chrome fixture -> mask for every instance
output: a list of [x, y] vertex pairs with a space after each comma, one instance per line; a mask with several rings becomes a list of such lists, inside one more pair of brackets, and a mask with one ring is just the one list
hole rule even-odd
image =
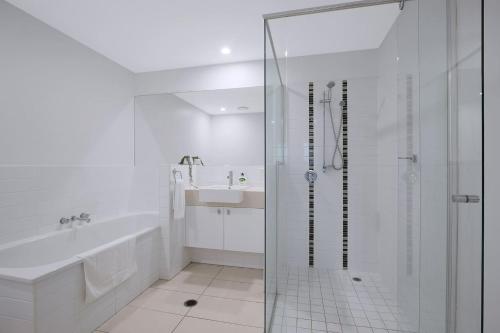
[[187, 155], [184, 155], [179, 163], [181, 165], [188, 165], [189, 167], [189, 183], [192, 187], [193, 183], [192, 170], [192, 165], [193, 165], [191, 156]]
[[62, 217], [59, 221], [59, 223], [63, 225], [66, 224], [68, 224], [73, 221], [69, 218]]
[[[335, 122], [332, 107], [333, 98], [332, 95], [332, 90], [335, 85], [335, 81], [329, 81], [326, 86], [328, 88], [328, 92], [324, 91], [323, 94], [323, 98], [320, 102], [323, 106], [323, 164], [322, 168], [324, 173], [330, 167], [337, 171], [342, 169], [344, 165], [344, 158], [341, 152], [340, 141], [341, 131], [342, 127], [342, 123], [339, 119], [338, 130]], [[326, 164], [326, 122], [327, 104], [328, 106], [328, 112], [332, 129], [334, 140], [334, 151], [331, 160], [331, 164]], [[337, 159], [340, 159], [339, 163], [335, 163]], [[342, 102], [340, 105], [342, 106]]]
[[399, 160], [409, 160], [413, 162], [414, 163], [418, 162], [417, 161], [417, 155], [413, 154], [413, 155], [406, 157], [398, 157]]
[[314, 183], [317, 179], [317, 173], [313, 170], [309, 170], [305, 172], [304, 176], [306, 180], [310, 185], [314, 184]]
[[59, 221], [59, 223], [63, 225], [65, 224], [69, 224], [75, 221], [85, 221], [86, 223], [90, 223], [91, 221], [90, 214], [86, 213], [81, 213], [79, 217], [75, 216], [70, 217], [72, 218], [68, 218], [62, 217]]
[[196, 188], [198, 187], [193, 184], [193, 182], [192, 169], [193, 165], [199, 165], [204, 166], [203, 162], [199, 156], [193, 156], [185, 155], [185, 157], [184, 155], [179, 163], [181, 165], [188, 165], [189, 167], [189, 185]]
[[263, 15], [264, 20], [268, 21], [275, 19], [291, 17], [328, 12], [341, 11], [341, 10], [361, 8], [388, 4], [399, 3], [401, 9], [404, 7], [404, 0], [360, 0], [358, 1], [346, 2], [328, 5], [313, 7], [302, 9], [289, 10], [289, 11], [276, 12]]
[[480, 197], [477, 195], [452, 195], [452, 202], [457, 203], [479, 203], [480, 201]]
[[185, 157], [184, 155], [179, 163], [181, 165], [192, 165], [191, 158], [191, 156], [187, 155], [185, 155]]
[[192, 159], [192, 164], [195, 165], [199, 165], [204, 166], [204, 164], [200, 157], [198, 156], [193, 156]]
[[90, 214], [88, 213], [81, 213], [79, 217], [73, 216], [71, 218], [72, 221], [83, 221], [87, 223], [90, 223], [91, 221]]
[[229, 189], [233, 186], [234, 182], [234, 175], [232, 170], [228, 172], [228, 176], [226, 177], [228, 180], [228, 185]]

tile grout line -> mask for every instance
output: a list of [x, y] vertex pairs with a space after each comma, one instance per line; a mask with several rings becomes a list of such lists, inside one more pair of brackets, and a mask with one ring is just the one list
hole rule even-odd
[[[196, 295], [196, 299], [198, 300], [203, 296], [227, 300], [231, 300], [257, 304], [264, 304], [265, 300], [265, 294], [263, 301], [256, 301], [248, 300], [207, 295], [205, 293], [208, 289], [216, 280], [248, 285], [259, 284], [258, 282], [252, 282], [229, 280], [219, 279], [217, 278], [224, 269], [232, 266], [218, 265], [213, 265], [221, 268], [212, 276], [204, 274], [190, 273], [193, 275], [210, 277], [210, 282], [203, 289], [200, 293], [190, 292], [172, 288], [172, 289], [159, 288], [153, 284], [132, 300], [132, 301], [126, 305], [132, 307], [139, 309], [177, 316], [181, 318], [180, 319], [176, 326], [169, 332], [172, 333], [177, 331], [182, 322], [187, 318], [193, 318], [232, 325], [252, 328], [263, 329], [263, 327], [243, 324], [233, 322], [221, 321], [189, 315], [193, 307], [189, 308], [187, 312], [183, 314], [177, 313], [146, 307], [143, 304], [139, 305], [131, 305], [132, 302], [142, 295], [146, 293], [149, 289], [167, 292], [172, 292], [180, 294], [192, 295]], [[171, 281], [181, 273], [186, 271], [184, 269], [171, 279], [166, 281]], [[93, 332], [105, 333], [107, 332], [97, 329]], [[117, 315], [115, 314], [108, 320], [110, 320]]]
[[262, 328], [260, 329], [264, 328], [259, 326], [255, 326], [244, 324], [231, 322], [216, 320], [207, 318], [192, 316], [187, 316], [187, 315], [184, 317], [190, 318], [204, 320], [213, 322], [229, 324], [234, 325], [246, 327], [253, 328]]
[[[179, 322], [176, 326], [171, 332], [171, 333], [175, 333], [175, 332], [179, 326], [186, 318], [191, 318], [189, 317], [188, 316], [189, 312], [193, 309], [191, 308], [189, 308], [187, 312], [184, 314]], [[221, 272], [224, 266], [221, 266], [221, 267], [214, 276], [210, 282], [207, 286], [202, 292], [199, 296], [201, 296], [197, 298], [200, 299], [203, 294], [206, 290], [211, 284], [214, 280], [217, 275]], [[177, 276], [180, 272], [176, 275]], [[187, 268], [189, 266], [188, 264]]]
[[[191, 307], [182, 317], [182, 318], [174, 329], [170, 333], [175, 333], [181, 322], [188, 318], [193, 318], [215, 322], [228, 324], [247, 327], [254, 328], [264, 328], [262, 327], [254, 326], [235, 323], [230, 322], [220, 321], [199, 317], [189, 315], [191, 311], [194, 307]], [[220, 269], [218, 271], [213, 277], [203, 291], [199, 294], [200, 298], [203, 296], [230, 300], [234, 300], [248, 302], [263, 304], [265, 302], [256, 302], [245, 300], [228, 298], [206, 295], [205, 293], [207, 290], [217, 278], [224, 268], [228, 267], [230, 266], [220, 265]], [[219, 280], [224, 281], [242, 283], [251, 284], [253, 283], [248, 283], [240, 281], [228, 280]]]

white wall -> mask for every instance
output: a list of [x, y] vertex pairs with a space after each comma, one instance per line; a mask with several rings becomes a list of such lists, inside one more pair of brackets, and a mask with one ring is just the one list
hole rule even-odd
[[500, 212], [498, 206], [500, 195], [500, 178], [497, 173], [500, 168], [500, 157], [498, 145], [500, 138], [498, 127], [500, 123], [500, 50], [500, 22], [497, 17], [500, 12], [500, 3], [496, 0], [484, 0], [485, 10], [485, 42], [484, 46], [485, 66], [485, 78], [484, 132], [485, 138], [484, 155], [485, 180], [484, 189], [485, 252], [484, 273], [484, 333], [491, 333], [498, 332], [500, 325], [500, 318], [498, 314], [500, 310], [500, 262], [497, 257], [500, 252], [499, 240], [500, 236]]
[[91, 213], [94, 219], [112, 216], [137, 208], [151, 208], [147, 200], [138, 197], [135, 193], [146, 193], [142, 190], [134, 192], [142, 173], [133, 169], [133, 75], [128, 71], [3, 1], [0, 1], [0, 70], [1, 74], [0, 87], [0, 204], [0, 243], [6, 242], [60, 228], [59, 217], [79, 214], [82, 210]]
[[145, 73], [140, 73], [136, 75], [136, 95], [180, 92], [234, 88], [263, 86], [263, 76], [264, 68], [262, 60], [246, 62], [178, 69]]
[[183, 100], [171, 94], [158, 94], [160, 95], [138, 96], [135, 100], [135, 165], [166, 165], [179, 162], [184, 155], [198, 156], [207, 161], [210, 154], [211, 117]]
[[[162, 242], [163, 246], [161, 274], [162, 278], [170, 278], [183, 268], [190, 260], [190, 252], [184, 248], [184, 219], [174, 220], [171, 215], [171, 164], [177, 164], [184, 155], [199, 156], [203, 159], [207, 159], [209, 155], [211, 128], [211, 117], [183, 100], [171, 94], [158, 94], [160, 95], [139, 96], [135, 98], [135, 153], [136, 165], [150, 168], [157, 171], [147, 178], [149, 183], [157, 188], [157, 199], [162, 229]], [[189, 181], [187, 167], [177, 166], [182, 173], [187, 186]]]
[[222, 116], [213, 116], [211, 123], [211, 141], [210, 164], [215, 165], [233, 164], [234, 165], [264, 165], [264, 113], [256, 113], [254, 114], [228, 115]]
[[[285, 116], [286, 136], [286, 155], [280, 187], [280, 197], [284, 210], [277, 214], [287, 217], [278, 227], [279, 241], [278, 252], [285, 253], [284, 264], [291, 268], [295, 267], [302, 268], [308, 267], [308, 231], [307, 227], [308, 203], [308, 185], [303, 176], [308, 167], [308, 82], [314, 82], [315, 96], [315, 167], [318, 177], [315, 188], [315, 267], [326, 269], [341, 269], [342, 237], [342, 171], [322, 172], [322, 137], [323, 129], [322, 106], [319, 102], [328, 81], [335, 80], [337, 84], [334, 89], [335, 100], [332, 104], [335, 114], [339, 115], [339, 105], [342, 79], [348, 79], [349, 127], [349, 203], [350, 207], [349, 246], [349, 260], [350, 268], [356, 271], [375, 271], [377, 259], [376, 228], [376, 178], [376, 165], [377, 55], [376, 50], [306, 57], [288, 58], [281, 70], [287, 84], [287, 101], [288, 109]], [[325, 145], [330, 157], [333, 150], [333, 140], [330, 124]], [[336, 126], [339, 122], [337, 117]]]
[[0, 55], [2, 78], [0, 82], [0, 91], [4, 97], [0, 100], [2, 111], [0, 115], [0, 164], [5, 165], [131, 165], [133, 154], [133, 116], [133, 77], [132, 73], [3, 1], [0, 1], [0, 41], [3, 46]]

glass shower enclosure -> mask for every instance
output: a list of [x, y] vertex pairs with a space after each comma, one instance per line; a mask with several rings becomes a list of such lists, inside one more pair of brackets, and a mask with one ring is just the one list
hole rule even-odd
[[482, 153], [483, 109], [482, 82], [482, 4], [480, 0], [365, 0], [264, 15], [266, 144], [266, 274], [265, 332], [331, 331], [336, 332], [372, 332], [376, 329], [420, 333], [482, 332], [482, 257], [483, 253], [482, 179], [483, 157]]

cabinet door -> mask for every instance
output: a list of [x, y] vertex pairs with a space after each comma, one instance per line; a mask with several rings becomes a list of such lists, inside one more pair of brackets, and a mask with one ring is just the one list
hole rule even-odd
[[264, 253], [264, 209], [237, 208], [224, 208], [224, 249], [234, 251], [261, 253]]
[[212, 249], [223, 249], [223, 208], [198, 206], [186, 206], [186, 246], [192, 247]]

